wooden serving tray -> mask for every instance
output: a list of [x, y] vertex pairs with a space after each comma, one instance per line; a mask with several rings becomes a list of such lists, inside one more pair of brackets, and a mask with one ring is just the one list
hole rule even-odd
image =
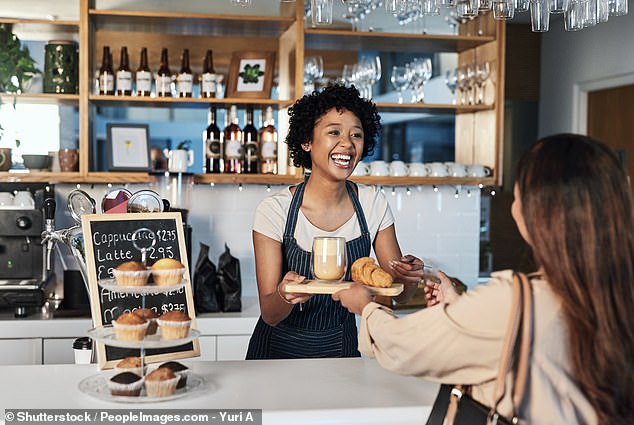
[[[349, 281], [338, 282], [334, 283], [326, 281], [314, 280], [307, 280], [301, 283], [292, 283], [286, 284], [285, 291], [293, 293], [322, 294], [332, 294], [341, 290], [349, 288], [353, 282]], [[372, 294], [386, 296], [394, 296], [398, 295], [403, 291], [404, 287], [402, 283], [394, 283], [391, 287], [385, 288], [372, 287], [366, 285], [365, 287], [369, 289]]]

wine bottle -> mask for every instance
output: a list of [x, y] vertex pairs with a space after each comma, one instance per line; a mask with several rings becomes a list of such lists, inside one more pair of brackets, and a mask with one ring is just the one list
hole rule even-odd
[[112, 60], [110, 52], [109, 46], [103, 46], [102, 64], [99, 73], [99, 94], [106, 95], [114, 95], [114, 75], [112, 67]]
[[139, 66], [136, 72], [136, 92], [138, 96], [151, 96], [152, 81], [152, 77], [150, 69], [148, 65], [147, 48], [143, 47], [140, 53], [140, 61]]
[[219, 128], [216, 123], [216, 108], [211, 106], [208, 115], [208, 125], [203, 134], [204, 142], [205, 140], [206, 162], [206, 173], [223, 173], [223, 147], [221, 141], [221, 133]]
[[129, 58], [127, 48], [126, 46], [121, 46], [120, 59], [119, 67], [116, 73], [116, 94], [128, 96], [132, 94], [132, 73], [129, 67]]
[[253, 124], [253, 107], [247, 107], [246, 112], [246, 124], [242, 130], [244, 143], [244, 173], [252, 174], [256, 174], [259, 172], [258, 143], [258, 130]]
[[260, 172], [263, 174], [277, 174], [277, 149], [278, 135], [275, 126], [273, 111], [272, 107], [268, 106], [265, 112], [265, 116], [263, 125], [258, 132], [258, 138], [260, 146]]
[[216, 80], [217, 76], [214, 69], [213, 62], [213, 55], [212, 50], [207, 50], [203, 63], [203, 70], [200, 76], [200, 89], [201, 97], [206, 98], [216, 98]]
[[177, 93], [178, 97], [192, 97], [193, 85], [193, 74], [189, 62], [189, 50], [184, 48], [181, 60], [181, 68], [179, 73], [176, 79]]
[[242, 132], [238, 124], [237, 105], [232, 105], [229, 112], [228, 123], [223, 131], [224, 137], [224, 173], [243, 173], [243, 143]]
[[157, 73], [156, 82], [156, 86], [157, 96], [162, 97], [172, 97], [171, 88], [171, 73], [169, 69], [168, 54], [168, 48], [163, 48], [161, 53], [161, 57], [160, 66]]

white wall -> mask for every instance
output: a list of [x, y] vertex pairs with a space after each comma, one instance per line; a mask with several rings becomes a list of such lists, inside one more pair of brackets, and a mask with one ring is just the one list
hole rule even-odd
[[[448, 186], [440, 187], [437, 193], [432, 187], [411, 187], [408, 195], [407, 188], [384, 188], [396, 220], [396, 231], [402, 251], [416, 255], [428, 261], [471, 286], [477, 283], [479, 263], [480, 194], [479, 188], [462, 187], [456, 199], [456, 187]], [[281, 186], [272, 186], [270, 193], [263, 185], [245, 185], [240, 192], [238, 185], [193, 185], [190, 200], [189, 224], [193, 226], [192, 251], [192, 263], [196, 262], [200, 242], [211, 246], [210, 257], [215, 264], [227, 243], [233, 255], [240, 260], [244, 295], [256, 297], [255, 268], [251, 238], [251, 229], [254, 210], [261, 199], [278, 190]], [[68, 194], [76, 185], [57, 185], [56, 189], [59, 208], [56, 218], [58, 229], [71, 225], [71, 220], [64, 208]], [[107, 189], [105, 185], [84, 185], [80, 187], [94, 197], [98, 205]], [[129, 184], [129, 189], [133, 192], [146, 186]], [[65, 259], [70, 268], [74, 268], [70, 257]]]
[[542, 39], [540, 105], [539, 120], [539, 136], [541, 137], [555, 133], [576, 131], [574, 106], [576, 101], [573, 96], [575, 84], [587, 84], [600, 79], [614, 78], [628, 74], [634, 74], [634, 1], [629, 1], [630, 12], [627, 16], [610, 17], [608, 22], [576, 32], [564, 32], [562, 20], [552, 22], [550, 31], [544, 34]]

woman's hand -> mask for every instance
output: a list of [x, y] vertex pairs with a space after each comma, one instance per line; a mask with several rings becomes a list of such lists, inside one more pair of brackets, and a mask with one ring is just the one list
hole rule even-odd
[[440, 284], [434, 282], [430, 280], [425, 280], [424, 294], [427, 301], [427, 306], [430, 307], [442, 303], [452, 303], [459, 295], [453, 285], [452, 280], [444, 273], [439, 270], [437, 274], [441, 282]]
[[373, 297], [368, 289], [363, 285], [354, 282], [349, 289], [340, 290], [332, 295], [332, 299], [339, 302], [352, 313], [360, 315], [364, 307], [368, 304], [373, 301]]
[[305, 276], [302, 276], [292, 271], [288, 271], [281, 282], [277, 285], [277, 291], [280, 297], [288, 304], [294, 304], [303, 303], [307, 301], [313, 296], [310, 294], [297, 293], [285, 292], [286, 284], [291, 283], [301, 283], [305, 280]]
[[391, 260], [389, 264], [393, 273], [394, 280], [405, 285], [418, 285], [423, 275], [424, 263], [422, 260], [412, 255], [407, 254], [399, 259]]

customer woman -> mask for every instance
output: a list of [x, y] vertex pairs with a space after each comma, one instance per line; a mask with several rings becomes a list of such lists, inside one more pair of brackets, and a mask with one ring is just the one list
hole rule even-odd
[[[634, 226], [630, 185], [617, 157], [604, 145], [587, 137], [564, 134], [544, 138], [530, 148], [520, 161], [511, 212], [521, 234], [530, 245], [540, 270], [531, 276], [534, 301], [534, 328], [529, 378], [519, 415], [528, 424], [592, 424], [619, 425], [634, 424]], [[403, 374], [412, 375], [444, 383], [474, 384], [474, 397], [488, 405], [492, 405], [492, 392], [511, 302], [512, 272], [493, 273], [492, 281], [458, 297], [444, 274], [440, 286], [429, 283], [426, 289], [429, 305], [442, 304], [399, 319], [394, 318], [388, 310], [372, 302], [368, 293], [362, 286], [339, 292], [333, 296], [351, 311], [362, 315], [360, 346], [362, 352], [377, 359], [383, 367]], [[507, 397], [501, 413], [510, 413], [510, 403]]]
[[249, 344], [247, 359], [299, 358], [308, 357], [352, 357], [360, 355], [357, 349], [357, 330], [354, 316], [327, 295], [292, 294], [286, 291], [286, 283], [298, 283], [311, 276], [310, 254], [313, 236], [345, 236], [348, 267], [345, 278], [350, 281], [350, 266], [358, 257], [369, 256], [372, 247], [381, 266], [407, 286], [401, 297], [406, 298], [414, 292], [422, 274], [423, 262], [412, 256], [402, 257], [395, 233], [393, 216], [382, 192], [373, 187], [353, 184], [347, 180], [360, 160], [372, 152], [380, 129], [380, 118], [373, 102], [360, 98], [357, 89], [336, 85], [303, 97], [289, 110], [290, 129], [286, 140], [294, 165], [311, 171], [300, 185], [286, 188], [263, 201], [256, 210], [253, 229], [253, 239], [261, 314]]

